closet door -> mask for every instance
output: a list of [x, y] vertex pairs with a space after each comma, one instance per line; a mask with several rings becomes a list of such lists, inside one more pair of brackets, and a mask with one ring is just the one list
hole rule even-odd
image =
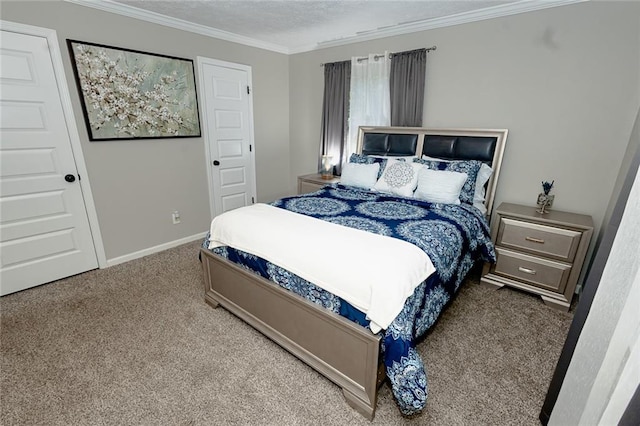
[[198, 58], [201, 96], [203, 108], [203, 125], [207, 156], [212, 216], [256, 202], [255, 161], [253, 142], [253, 123], [251, 89], [251, 67], [204, 58]]
[[0, 294], [4, 295], [96, 268], [98, 264], [84, 199], [75, 162], [47, 38], [2, 30], [0, 54], [0, 142]]

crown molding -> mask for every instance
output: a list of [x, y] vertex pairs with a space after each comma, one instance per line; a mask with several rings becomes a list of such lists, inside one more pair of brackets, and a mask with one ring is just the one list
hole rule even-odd
[[439, 18], [400, 24], [368, 31], [359, 32], [353, 35], [299, 47], [291, 48], [243, 36], [155, 13], [108, 0], [64, 0], [64, 1], [105, 11], [185, 31], [240, 44], [289, 55], [365, 41], [451, 26], [507, 16], [589, 1], [590, 0], [522, 0], [518, 2]]
[[285, 54], [290, 54], [289, 49], [283, 46], [270, 43], [220, 30], [160, 14], [155, 12], [144, 10], [109, 0], [63, 0], [66, 2], [89, 7], [100, 10], [121, 15], [132, 18], [157, 24], [214, 38]]
[[360, 32], [353, 35], [337, 39], [319, 43], [312, 49], [308, 46], [299, 52], [288, 52], [291, 53], [300, 53], [311, 50], [332, 47], [353, 43], [387, 37], [452, 26], [513, 15], [523, 13], [572, 4], [585, 2], [590, 0], [521, 0], [519, 2], [487, 8], [480, 10], [462, 13], [445, 17], [407, 23], [397, 25], [373, 30]]

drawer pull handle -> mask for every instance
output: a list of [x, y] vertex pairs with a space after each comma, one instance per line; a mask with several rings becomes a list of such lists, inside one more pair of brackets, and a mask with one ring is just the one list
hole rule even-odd
[[525, 237], [525, 240], [532, 242], [543, 244], [544, 244], [545, 240], [544, 239], [540, 239], [532, 237]]
[[532, 269], [521, 267], [519, 267], [518, 270], [525, 273], [533, 275], [537, 274], [536, 273], [536, 271]]

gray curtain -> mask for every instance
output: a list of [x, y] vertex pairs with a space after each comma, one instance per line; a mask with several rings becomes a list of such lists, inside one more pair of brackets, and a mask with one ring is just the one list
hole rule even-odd
[[392, 57], [390, 76], [390, 92], [391, 126], [416, 127], [422, 126], [423, 109], [426, 72], [426, 62], [427, 52], [425, 48], [404, 52], [394, 53]]
[[324, 64], [324, 91], [320, 148], [318, 164], [318, 171], [321, 166], [321, 155], [332, 155], [336, 168], [335, 172], [340, 176], [342, 163], [346, 162], [347, 146], [346, 142], [348, 121], [351, 68], [351, 60]]

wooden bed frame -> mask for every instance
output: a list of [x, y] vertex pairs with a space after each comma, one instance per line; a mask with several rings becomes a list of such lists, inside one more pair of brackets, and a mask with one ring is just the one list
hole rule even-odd
[[[205, 288], [205, 301], [214, 308], [220, 305], [246, 322], [341, 387], [347, 403], [371, 421], [374, 417], [377, 399], [377, 390], [385, 377], [384, 366], [380, 357], [380, 336], [363, 327], [317, 305], [260, 277], [205, 249], [201, 249]], [[405, 141], [415, 135], [415, 152], [406, 154], [406, 143], [402, 142], [405, 155], [434, 154], [426, 148], [432, 143], [438, 153], [447, 151], [452, 155], [442, 154], [443, 157], [470, 159], [457, 144], [464, 139], [464, 144], [486, 143], [488, 138], [493, 140], [490, 164], [494, 170], [493, 174], [487, 185], [485, 204], [490, 217], [507, 134], [507, 130], [439, 129], [396, 127], [361, 127], [359, 133], [358, 152], [367, 152], [369, 142], [396, 136]], [[385, 155], [395, 155], [391, 141], [391, 149], [387, 149]]]

